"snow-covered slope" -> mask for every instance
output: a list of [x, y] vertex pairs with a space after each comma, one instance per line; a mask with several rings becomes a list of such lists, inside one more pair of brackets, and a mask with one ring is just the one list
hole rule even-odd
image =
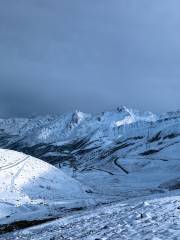
[[62, 171], [47, 163], [25, 154], [9, 150], [0, 149], [0, 225], [17, 221], [22, 220], [42, 219], [51, 215], [52, 217], [60, 215], [64, 208], [72, 208], [78, 206], [84, 206], [84, 204], [88, 202], [88, 197], [85, 190], [79, 182], [66, 175]]
[[50, 223], [46, 224], [9, 234], [3, 235], [0, 239], [7, 240], [14, 240], [18, 239], [31, 240], [47, 239], [60, 240], [69, 239], [78, 240], [93, 240], [97, 239], [110, 240], [135, 240], [133, 239], [142, 240], [165, 240], [180, 239], [180, 228], [179, 230], [180, 220], [179, 216], [180, 208], [180, 192], [175, 192], [174, 195], [166, 194], [149, 196], [148, 198], [143, 197], [123, 202], [116, 204], [112, 204], [105, 207], [102, 207], [73, 216], [57, 220]]

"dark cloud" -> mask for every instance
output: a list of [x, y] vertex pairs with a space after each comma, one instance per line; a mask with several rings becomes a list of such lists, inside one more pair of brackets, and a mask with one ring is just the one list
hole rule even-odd
[[77, 109], [88, 112], [94, 112], [115, 107], [122, 104], [143, 110], [147, 109], [158, 112], [179, 108], [180, 70], [179, 66], [180, 62], [180, 19], [179, 10], [180, 4], [178, 0], [141, 0], [137, 1], [131, 0], [127, 1], [123, 0], [78, 0], [74, 1], [60, 0], [37, 0], [25, 1], [1, 0], [0, 5], [0, 115], [5, 116], [19, 115], [24, 116], [33, 112], [42, 113], [65, 112]]

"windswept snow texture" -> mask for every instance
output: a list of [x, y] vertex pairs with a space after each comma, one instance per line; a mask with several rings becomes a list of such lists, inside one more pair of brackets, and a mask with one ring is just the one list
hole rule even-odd
[[116, 204], [112, 204], [105, 207], [96, 208], [95, 210], [87, 211], [82, 214], [78, 214], [74, 216], [64, 218], [50, 223], [20, 231], [13, 234], [9, 234], [3, 235], [1, 239], [6, 240], [14, 240], [18, 239], [31, 240], [81, 240], [148, 240], [159, 240], [180, 239], [180, 192], [175, 192], [173, 196], [169, 194], [155, 195], [147, 198], [143, 197], [123, 202]]
[[88, 200], [87, 195], [80, 183], [65, 174], [60, 170], [49, 164], [33, 157], [17, 152], [9, 150], [4, 150], [0, 149], [0, 225], [14, 222], [22, 220], [27, 220], [40, 219], [58, 216], [60, 216], [65, 209], [70, 209], [74, 207], [84, 206]]

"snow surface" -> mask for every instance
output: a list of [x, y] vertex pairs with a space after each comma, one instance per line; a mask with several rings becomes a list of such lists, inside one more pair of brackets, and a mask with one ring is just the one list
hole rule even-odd
[[17, 239], [40, 240], [63, 240], [61, 239], [72, 240], [115, 240], [119, 239], [130, 240], [138, 239], [147, 240], [157, 240], [180, 239], [180, 191], [170, 194], [152, 195], [147, 198], [143, 197], [102, 207], [69, 217], [57, 220], [53, 222], [19, 231], [13, 234], [9, 234], [3, 235], [0, 239], [7, 240], [5, 239], [13, 240]]
[[4, 224], [20, 220], [26, 219], [26, 220], [42, 218], [46, 217], [50, 214], [58, 215], [58, 209], [69, 208], [82, 205], [89, 201], [85, 190], [80, 183], [68, 176], [60, 170], [49, 164], [33, 157], [15, 151], [0, 149], [0, 224]]

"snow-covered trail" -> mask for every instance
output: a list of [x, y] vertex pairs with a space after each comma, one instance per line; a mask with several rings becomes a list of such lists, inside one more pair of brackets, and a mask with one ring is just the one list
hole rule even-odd
[[0, 238], [4, 240], [27, 239], [36, 240], [34, 239], [43, 240], [59, 240], [63, 239], [70, 240], [70, 239], [77, 240], [81, 239], [86, 240], [95, 240], [101, 239], [105, 240], [122, 239], [140, 239], [145, 240], [176, 239], [180, 239], [180, 196], [180, 192], [177, 191], [173, 193], [175, 196], [165, 194], [159, 195], [155, 195], [148, 197], [139, 198], [116, 204], [109, 205], [104, 207], [96, 208], [93, 210], [80, 214], [55, 221], [50, 223], [20, 231], [13, 234], [7, 234], [1, 237]]

